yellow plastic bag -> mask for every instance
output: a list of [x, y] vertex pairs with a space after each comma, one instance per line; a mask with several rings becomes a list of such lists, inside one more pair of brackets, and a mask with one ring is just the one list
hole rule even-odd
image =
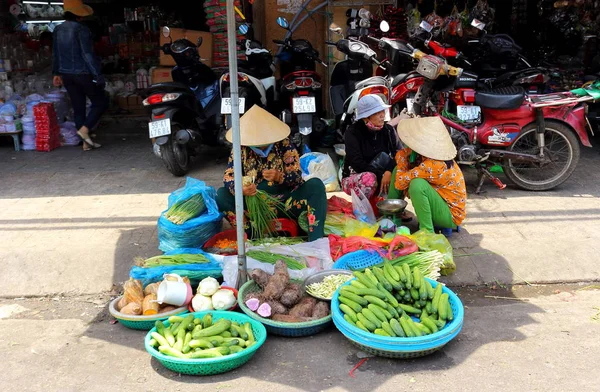
[[421, 251], [426, 251], [437, 250], [445, 257], [440, 271], [441, 275], [446, 276], [454, 273], [456, 269], [456, 265], [453, 259], [453, 250], [452, 246], [444, 235], [432, 233], [422, 230], [420, 230], [415, 233], [407, 236], [415, 242]]

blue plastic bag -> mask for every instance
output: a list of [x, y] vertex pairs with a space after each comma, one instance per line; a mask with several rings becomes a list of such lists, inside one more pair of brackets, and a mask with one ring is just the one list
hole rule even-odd
[[196, 194], [201, 194], [207, 207], [207, 211], [198, 217], [191, 219], [180, 225], [172, 223], [164, 217], [165, 209], [158, 220], [158, 229], [159, 249], [164, 252], [168, 252], [180, 248], [200, 248], [213, 236], [221, 231], [223, 215], [219, 212], [216, 200], [216, 192], [214, 188], [206, 185], [203, 181], [188, 177], [185, 186], [171, 193], [168, 199], [168, 208], [180, 201], [185, 200]]
[[337, 191], [340, 189], [338, 179], [338, 174], [335, 168], [335, 164], [328, 154], [314, 152], [303, 154], [300, 158], [300, 166], [302, 173], [302, 177], [306, 182], [312, 178], [318, 178], [323, 182], [326, 187], [326, 191], [329, 192]]

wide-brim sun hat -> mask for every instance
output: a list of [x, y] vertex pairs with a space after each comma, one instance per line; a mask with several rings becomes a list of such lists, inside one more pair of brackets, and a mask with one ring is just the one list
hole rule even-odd
[[357, 108], [357, 120], [367, 118], [372, 115], [388, 109], [391, 105], [387, 105], [379, 95], [370, 94], [363, 97], [358, 101]]
[[448, 131], [441, 119], [438, 117], [425, 117], [423, 118], [414, 118], [401, 120], [397, 126], [397, 132], [401, 142], [420, 155], [432, 159], [444, 161], [455, 159], [457, 151], [452, 141]]
[[69, 12], [75, 15], [81, 17], [91, 16], [94, 12], [90, 6], [83, 4], [82, 0], [64, 0], [63, 5], [64, 12]]
[[[260, 146], [267, 145], [278, 142], [288, 137], [290, 133], [290, 127], [267, 111], [257, 105], [253, 105], [240, 119], [240, 137], [242, 146]], [[233, 134], [232, 129], [229, 129], [225, 136], [228, 141], [233, 143]]]

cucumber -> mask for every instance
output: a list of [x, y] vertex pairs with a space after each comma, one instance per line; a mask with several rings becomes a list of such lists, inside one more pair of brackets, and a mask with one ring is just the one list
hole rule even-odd
[[403, 304], [399, 304], [399, 307], [403, 310], [408, 313], [416, 314], [420, 314], [422, 313], [421, 309], [416, 308], [412, 306]]
[[425, 335], [428, 335], [432, 333], [432, 331], [424, 325], [421, 323], [419, 323], [415, 322], [414, 325], [415, 326]]
[[340, 304], [340, 309], [344, 314], [345, 316], [349, 316], [349, 317], [352, 321], [352, 323], [356, 323], [357, 319], [356, 312], [346, 304]]
[[165, 337], [156, 332], [152, 332], [151, 335], [154, 340], [160, 345], [158, 346], [169, 346], [170, 348], [170, 345], [166, 339]]
[[383, 307], [373, 304], [371, 304], [367, 307], [370, 308], [373, 312], [373, 309], [371, 309], [371, 305], [381, 312], [386, 319], [386, 320], [383, 321], [387, 321], [390, 319], [394, 317], [391, 313], [387, 308], [388, 307]]
[[422, 309], [422, 314], [421, 312], [420, 319], [422, 320], [424, 318], [428, 318], [429, 316], [428, 311], [427, 313], [426, 309]]
[[408, 337], [414, 337], [416, 336], [413, 330], [408, 323], [409, 323], [410, 319], [407, 320], [406, 318], [402, 317], [399, 322], [403, 330], [404, 334]]
[[411, 318], [409, 318], [408, 317], [407, 322], [409, 326], [412, 330], [415, 335], [415, 336], [419, 337], [420, 336], [424, 336], [425, 334], [425, 332], [421, 330]]
[[192, 336], [195, 338], [202, 337], [217, 337], [213, 335], [218, 335], [223, 332], [227, 330], [231, 327], [231, 321], [226, 319], [220, 319], [219, 321], [212, 325], [207, 328], [205, 328], [196, 333], [197, 334]]
[[448, 321], [452, 321], [454, 317], [452, 308], [448, 299], [447, 312], [447, 319]]
[[435, 313], [433, 311], [432, 305], [432, 302], [430, 301], [428, 301], [425, 308], [429, 314]]
[[356, 324], [357, 327], [367, 332], [371, 332], [363, 325], [361, 321], [357, 321]]
[[193, 326], [194, 315], [192, 314], [190, 314], [183, 319], [175, 331], [173, 331], [174, 335], [176, 335], [182, 330], [186, 331], [188, 327], [188, 325], [192, 324]]
[[358, 320], [352, 320], [352, 319], [348, 314], [344, 314], [344, 319], [349, 323], [352, 325], [356, 326], [356, 321]]
[[386, 302], [379, 298], [371, 295], [365, 295], [364, 298], [368, 300], [367, 301], [371, 303], [382, 307], [382, 308], [387, 306], [386, 303]]
[[374, 332], [375, 334], [381, 336], [390, 337], [390, 336], [387, 332], [382, 329], [378, 329], [380, 328], [374, 330]]
[[378, 267], [374, 267], [373, 269], [373, 273], [376, 278], [381, 285], [382, 285], [385, 290], [391, 291], [393, 288], [390, 282], [385, 278], [383, 270]]
[[411, 289], [413, 284], [412, 280], [412, 276], [413, 276], [408, 265], [409, 264], [402, 264], [402, 268], [407, 280], [405, 284], [405, 285], [407, 289]]
[[438, 313], [438, 309], [439, 299], [442, 293], [443, 288], [441, 283], [438, 283], [435, 289], [434, 290], [434, 295], [432, 301], [432, 312], [429, 313]]
[[[225, 354], [223, 354], [215, 348], [216, 349], [211, 349], [199, 351], [194, 351], [196, 352], [191, 353], [190, 358], [196, 359], [207, 358], [214, 358], [223, 356]], [[229, 353], [230, 351], [228, 348], [227, 352]]]
[[180, 316], [170, 316], [168, 319], [168, 320], [171, 325], [173, 324], [182, 322], [184, 319], [184, 317]]
[[[190, 332], [187, 332], [185, 336], [184, 342], [182, 350], [182, 353], [186, 354], [187, 353], [190, 351], [191, 351], [191, 347], [189, 345], [192, 339], [192, 336]], [[193, 326], [193, 321], [192, 324]]]
[[[357, 279], [353, 279], [352, 281], [351, 279], [350, 287], [357, 288], [368, 288], [367, 286], [362, 283], [358, 280]], [[347, 287], [349, 286], [345, 286], [343, 287]]]
[[247, 333], [244, 328], [238, 324], [232, 324], [232, 329], [234, 329], [237, 333], [239, 337], [245, 340], [247, 340], [249, 337]]
[[193, 325], [197, 325], [201, 324], [201, 319], [199, 318], [194, 318], [193, 323], [195, 324]]
[[371, 322], [376, 325], [377, 328], [381, 328], [382, 322], [372, 311], [367, 308], [364, 308], [361, 313]]
[[400, 281], [404, 284], [402, 285], [406, 285], [407, 281], [407, 278], [403, 268], [401, 267], [403, 266], [394, 266], [395, 271], [397, 272], [400, 278]]
[[393, 306], [397, 307], [399, 303], [395, 297], [388, 291], [386, 290], [381, 291], [385, 294], [388, 303], [389, 303]]
[[235, 328], [233, 324], [232, 325], [229, 331], [232, 337], [239, 337], [239, 333], [238, 332]]
[[[384, 313], [382, 308], [378, 306], [373, 304], [369, 304], [367, 308], [369, 310], [383, 323], [383, 322], [387, 322], [388, 319]], [[391, 314], [390, 317], [391, 319]]]
[[399, 302], [403, 302], [403, 295], [405, 294], [401, 294], [400, 291], [396, 291], [394, 294], [394, 296]]
[[357, 287], [355, 287], [351, 285], [345, 285], [340, 288], [340, 293], [343, 292], [349, 292], [355, 294], [357, 294]]
[[225, 331], [220, 334], [219, 335], [225, 338], [229, 338], [233, 337], [232, 333], [229, 331]]
[[240, 346], [232, 346], [230, 347], [229, 347], [231, 354], [234, 354], [243, 351], [244, 348]]
[[428, 293], [426, 285], [424, 280], [422, 280], [421, 283], [419, 290], [419, 296], [421, 301], [426, 301], [428, 297]]
[[256, 342], [254, 334], [252, 329], [252, 325], [248, 322], [244, 323], [243, 327], [245, 334], [249, 337], [246, 339], [246, 347], [250, 347], [251, 346]]
[[430, 300], [432, 300], [434, 295], [434, 290], [431, 284], [428, 280], [425, 279], [425, 284], [427, 288], [428, 297], [426, 297]]
[[160, 346], [159, 349], [160, 352], [166, 355], [184, 359], [189, 357], [181, 352], [172, 348], [173, 347], [165, 346]]
[[416, 267], [414, 267], [412, 277], [413, 275], [413, 279], [412, 284], [413, 282], [413, 287], [417, 289], [420, 289], [422, 282], [422, 275], [420, 270]]
[[406, 302], [407, 303], [412, 301], [412, 298], [410, 292], [408, 291], [404, 296], [404, 302]]
[[158, 343], [155, 339], [151, 338], [153, 339], [150, 339], [149, 344], [151, 346], [155, 348], [157, 348], [155, 347], [159, 344]]
[[359, 289], [357, 294], [362, 296], [366, 296], [368, 295], [377, 297], [383, 300], [387, 298], [386, 297], [384, 293], [377, 289]]
[[212, 324], [212, 314], [210, 313], [206, 313], [202, 318], [202, 324], [204, 329], [210, 327]]
[[393, 290], [398, 291], [402, 289], [403, 287], [403, 285], [399, 281], [394, 279], [390, 274], [386, 268], [384, 267], [383, 271], [385, 277], [391, 285], [393, 289]]
[[171, 329], [165, 327], [164, 336], [170, 347], [172, 347], [175, 343], [176, 341]]
[[357, 313], [358, 320], [357, 323], [357, 327], [359, 322], [370, 332], [372, 332], [377, 328], [375, 324], [374, 324], [369, 320], [361, 313]]
[[347, 305], [349, 307], [354, 311], [357, 313], [361, 311], [362, 309], [362, 307], [357, 303], [347, 298], [340, 296], [339, 299], [339, 301], [343, 304]]
[[393, 318], [396, 318], [400, 316], [399, 312], [393, 307], [389, 304], [387, 304], [387, 306], [385, 309], [391, 314]]
[[432, 320], [440, 330], [444, 328], [446, 324], [447, 323], [443, 320], [437, 319], [432, 319]]
[[368, 301], [362, 297], [353, 293], [352, 293], [345, 291], [341, 291], [340, 293], [340, 297], [343, 297], [351, 300], [362, 306], [364, 306], [368, 305]]
[[363, 273], [356, 271], [355, 270], [354, 275], [358, 281], [368, 288], [373, 289], [377, 288], [376, 287], [376, 283], [375, 283]]
[[443, 293], [440, 297], [438, 307], [438, 312], [440, 319], [447, 320], [448, 295], [447, 293]]
[[425, 325], [432, 333], [435, 333], [439, 331], [438, 326], [429, 318], [421, 318], [421, 323]]
[[383, 267], [385, 272], [386, 271], [387, 271], [391, 278], [395, 281], [400, 282], [400, 276], [398, 273], [389, 261], [384, 261]]
[[382, 328], [388, 335], [392, 337], [396, 337], [397, 336], [393, 330], [388, 322], [386, 321], [387, 322], [382, 322]]
[[165, 328], [164, 323], [158, 320], [155, 322], [156, 332], [164, 336], [164, 332]]
[[410, 289], [410, 295], [413, 301], [418, 301], [420, 298], [418, 289], [417, 289], [413, 287], [413, 288]]
[[204, 338], [200, 338], [198, 339], [193, 339], [188, 343], [189, 347], [193, 349], [198, 348], [206, 349], [213, 348], [214, 346], [208, 339]]
[[394, 318], [395, 319], [391, 319], [389, 323], [391, 328], [392, 328], [396, 336], [401, 337], [406, 337], [406, 335], [400, 324], [398, 320]]
[[377, 285], [379, 282], [377, 278], [374, 274], [372, 270], [370, 268], [366, 268], [364, 272], [366, 278], [367, 277], [373, 284]]

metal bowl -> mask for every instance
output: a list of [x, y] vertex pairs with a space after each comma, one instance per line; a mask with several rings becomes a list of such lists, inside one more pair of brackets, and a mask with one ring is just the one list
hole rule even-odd
[[388, 200], [383, 200], [377, 203], [377, 207], [379, 211], [385, 214], [399, 214], [403, 213], [408, 204], [405, 200], [399, 199], [386, 199]]
[[331, 269], [333, 270], [328, 270], [316, 273], [306, 278], [303, 284], [303, 290], [308, 294], [318, 299], [325, 301], [331, 301], [331, 298], [326, 298], [311, 294], [306, 291], [306, 287], [314, 283], [318, 283], [322, 281], [326, 276], [335, 275], [344, 275], [353, 276], [352, 271], [341, 269]]

